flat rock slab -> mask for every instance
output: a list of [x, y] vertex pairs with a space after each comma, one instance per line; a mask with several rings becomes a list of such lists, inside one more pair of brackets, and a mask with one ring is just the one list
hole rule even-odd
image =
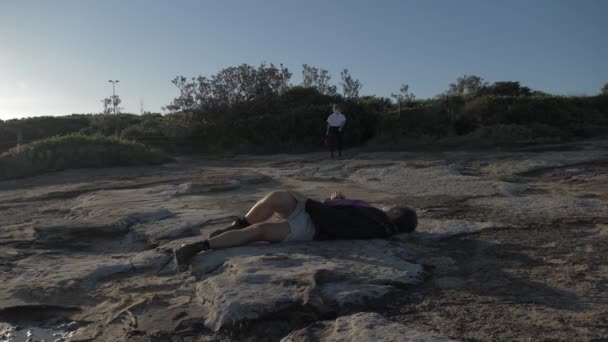
[[608, 207], [603, 201], [593, 198], [579, 198], [568, 196], [556, 196], [531, 195], [524, 197], [497, 197], [479, 198], [471, 199], [466, 202], [468, 205], [482, 207], [489, 207], [508, 214], [513, 217], [524, 215], [553, 219], [574, 217], [583, 218], [591, 218], [608, 215]]
[[[37, 244], [49, 247], [66, 247], [72, 244], [81, 245], [88, 241], [95, 240], [99, 238], [111, 239], [116, 239], [129, 233], [132, 226], [137, 224], [144, 225], [151, 223], [158, 225], [162, 225], [163, 221], [175, 216], [171, 211], [164, 209], [159, 209], [146, 212], [139, 212], [131, 213], [119, 219], [109, 216], [90, 215], [87, 217], [77, 217], [73, 219], [57, 218], [52, 220], [33, 223], [33, 227]], [[169, 235], [172, 231], [164, 233]]]
[[511, 225], [495, 222], [484, 222], [464, 220], [447, 220], [425, 219], [420, 219], [415, 235], [433, 240], [439, 240], [463, 234], [468, 234], [478, 232], [486, 229], [505, 228], [512, 227]]
[[501, 161], [494, 162], [482, 168], [482, 172], [498, 176], [507, 177], [520, 174], [524, 174], [538, 170], [568, 166], [605, 160], [608, 156], [604, 151], [563, 151], [561, 152], [543, 152], [527, 155], [520, 159]]
[[315, 323], [303, 329], [292, 332], [280, 341], [283, 342], [302, 342], [311, 341], [353, 342], [384, 341], [452, 341], [452, 340], [438, 335], [434, 333], [424, 332], [396, 323], [389, 321], [382, 316], [376, 313], [358, 313], [353, 315], [340, 317], [333, 321], [323, 321]]
[[154, 250], [149, 250], [140, 253], [115, 255], [91, 255], [83, 254], [63, 255], [54, 253], [32, 255], [17, 261], [9, 271], [0, 274], [0, 281], [3, 285], [0, 289], [0, 310], [11, 307], [27, 305], [65, 305], [78, 306], [89, 289], [97, 287], [98, 283], [118, 274], [123, 274], [147, 271], [157, 271], [166, 265], [172, 258], [169, 254]]
[[213, 271], [211, 276], [197, 285], [197, 296], [204, 312], [206, 326], [215, 330], [243, 321], [260, 319], [300, 311], [307, 307], [321, 313], [334, 312], [342, 308], [363, 305], [368, 300], [382, 297], [396, 287], [418, 284], [424, 279], [423, 266], [405, 261], [409, 253], [397, 243], [384, 240], [350, 241], [341, 240], [291, 244], [287, 243], [226, 249], [201, 254], [192, 261], [193, 274], [202, 275]]
[[489, 178], [461, 174], [456, 168], [445, 164], [441, 165], [433, 164], [427, 165], [399, 162], [378, 162], [363, 164], [359, 163], [326, 165], [306, 167], [284, 174], [289, 177], [306, 180], [347, 180], [368, 188], [394, 194], [407, 194], [419, 196], [474, 196], [511, 195], [517, 194], [527, 189], [527, 185], [506, 182]]
[[402, 163], [393, 166], [378, 168], [366, 168], [355, 171], [349, 178], [357, 183], [376, 189], [392, 193], [412, 194], [418, 196], [436, 196], [440, 195], [455, 196], [472, 196], [511, 195], [519, 193], [526, 189], [527, 185], [511, 183], [482, 177], [461, 174], [457, 169], [447, 165], [424, 167]]
[[260, 173], [244, 170], [237, 169], [235, 170], [227, 169], [222, 171], [208, 172], [203, 176], [196, 177], [185, 183], [179, 185], [175, 195], [190, 195], [200, 193], [209, 193], [235, 190], [244, 185], [249, 185], [258, 184], [270, 181], [271, 178]]

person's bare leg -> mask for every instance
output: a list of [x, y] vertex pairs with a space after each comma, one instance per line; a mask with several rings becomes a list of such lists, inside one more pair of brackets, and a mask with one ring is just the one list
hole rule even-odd
[[295, 209], [297, 205], [297, 201], [289, 191], [273, 191], [257, 202], [244, 217], [236, 220], [231, 226], [221, 229], [215, 231], [210, 234], [208, 238], [212, 238], [224, 233], [237, 229], [242, 229], [250, 225], [263, 222], [269, 219], [274, 213], [280, 218], [286, 219]]
[[243, 218], [239, 218], [229, 227], [212, 232], [209, 236], [209, 239], [189, 244], [185, 244], [174, 250], [174, 256], [178, 265], [184, 265], [192, 256], [201, 251], [210, 249], [224, 248], [244, 245], [259, 241], [277, 242], [285, 239], [289, 233], [289, 225], [285, 222], [280, 222], [274, 223], [266, 222], [274, 213], [279, 218], [287, 219], [297, 206], [297, 200], [287, 191], [273, 191], [255, 204]]
[[256, 242], [264, 241], [271, 242], [279, 242], [285, 240], [289, 234], [290, 230], [289, 224], [285, 221], [281, 222], [265, 222], [252, 225], [243, 229], [227, 231], [209, 239], [189, 244], [185, 244], [174, 250], [174, 259], [179, 267], [185, 266], [193, 256], [202, 251], [247, 245]]
[[289, 224], [286, 222], [265, 222], [255, 224], [243, 229], [229, 231], [209, 239], [209, 247], [212, 249], [219, 249], [246, 245], [261, 241], [272, 242], [279, 242], [285, 240], [289, 234], [290, 230]]
[[246, 220], [251, 224], [263, 222], [269, 219], [275, 213], [282, 218], [287, 218], [295, 209], [297, 205], [297, 201], [289, 191], [273, 191], [267, 195], [253, 206], [245, 216]]

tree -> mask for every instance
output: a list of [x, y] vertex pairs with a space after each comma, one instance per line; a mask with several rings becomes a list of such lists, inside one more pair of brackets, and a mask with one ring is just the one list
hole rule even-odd
[[306, 87], [315, 88], [321, 94], [333, 96], [337, 94], [337, 87], [329, 84], [329, 81], [331, 78], [328, 71], [324, 69], [317, 68], [306, 64], [302, 64], [303, 70], [302, 69], [303, 81], [302, 86]]
[[358, 102], [361, 104], [366, 106], [376, 112], [384, 113], [388, 112], [389, 109], [393, 107], [393, 103], [390, 98], [382, 97], [377, 97], [373, 95], [363, 96], [359, 97]]
[[182, 76], [176, 76], [171, 82], [177, 87], [180, 95], [173, 99], [172, 103], [163, 108], [172, 111], [189, 111], [195, 109], [196, 82], [196, 78], [193, 78], [189, 81], [186, 77]]
[[415, 95], [409, 91], [409, 85], [405, 84], [402, 84], [401, 86], [398, 94], [392, 93], [390, 97], [394, 98], [397, 103], [399, 107], [399, 112], [401, 112], [401, 103], [405, 102], [407, 105], [415, 100]]
[[112, 99], [110, 98], [105, 98], [101, 100], [101, 101], [103, 105], [103, 114], [111, 114], [112, 112]]
[[273, 64], [262, 63], [258, 68], [245, 64], [235, 67], [230, 67], [222, 69], [216, 74], [209, 78], [202, 76], [189, 79], [183, 76], [179, 76], [173, 79], [172, 83], [179, 89], [179, 95], [164, 109], [178, 111], [222, 112], [234, 105], [248, 101], [261, 96], [284, 93], [289, 87], [289, 82], [292, 75], [281, 63], [278, 67]]
[[257, 94], [280, 94], [285, 92], [290, 86], [289, 82], [291, 78], [292, 73], [280, 63], [278, 68], [273, 64], [267, 65], [266, 63], [262, 63], [258, 68], [255, 80], [257, 89]]
[[113, 112], [114, 114], [118, 114], [122, 111], [123, 107], [119, 107], [119, 106], [122, 101], [118, 95], [114, 95], [110, 97], [113, 108]]
[[354, 80], [349, 73], [348, 69], [344, 69], [341, 73], [341, 80], [340, 84], [343, 90], [343, 96], [348, 99], [357, 99], [359, 96], [359, 92], [362, 87], [361, 83], [358, 79]]
[[485, 85], [478, 93], [482, 95], [501, 96], [528, 96], [532, 95], [532, 91], [529, 87], [521, 86], [519, 81], [500, 81], [494, 83], [491, 85]]
[[607, 83], [602, 87], [601, 92], [601, 94], [604, 95], [608, 95], [608, 83]]
[[487, 86], [487, 82], [484, 81], [481, 77], [473, 75], [465, 75], [457, 79], [455, 83], [451, 83], [447, 92], [448, 95], [455, 95], [462, 96], [471, 95], [475, 96], [479, 94], [482, 89]]
[[118, 95], [114, 95], [107, 98], [105, 98], [101, 100], [103, 107], [103, 113], [106, 114], [119, 114], [123, 108], [119, 106], [122, 101]]

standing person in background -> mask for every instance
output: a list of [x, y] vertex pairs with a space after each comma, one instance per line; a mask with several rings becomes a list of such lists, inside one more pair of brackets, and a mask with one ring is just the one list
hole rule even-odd
[[341, 112], [340, 106], [336, 104], [333, 107], [334, 112], [328, 117], [327, 122], [328, 123], [326, 135], [330, 138], [329, 141], [329, 145], [331, 153], [331, 157], [334, 158], [334, 150], [337, 145], [338, 152], [338, 156], [342, 156], [342, 142], [343, 128], [346, 122], [346, 118]]

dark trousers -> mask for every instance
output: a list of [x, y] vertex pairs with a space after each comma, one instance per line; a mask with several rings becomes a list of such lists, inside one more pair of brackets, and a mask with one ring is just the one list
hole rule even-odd
[[342, 153], [342, 133], [339, 129], [339, 127], [330, 127], [329, 131], [330, 139], [330, 147], [331, 155], [333, 158], [335, 148], [337, 147], [339, 157]]

